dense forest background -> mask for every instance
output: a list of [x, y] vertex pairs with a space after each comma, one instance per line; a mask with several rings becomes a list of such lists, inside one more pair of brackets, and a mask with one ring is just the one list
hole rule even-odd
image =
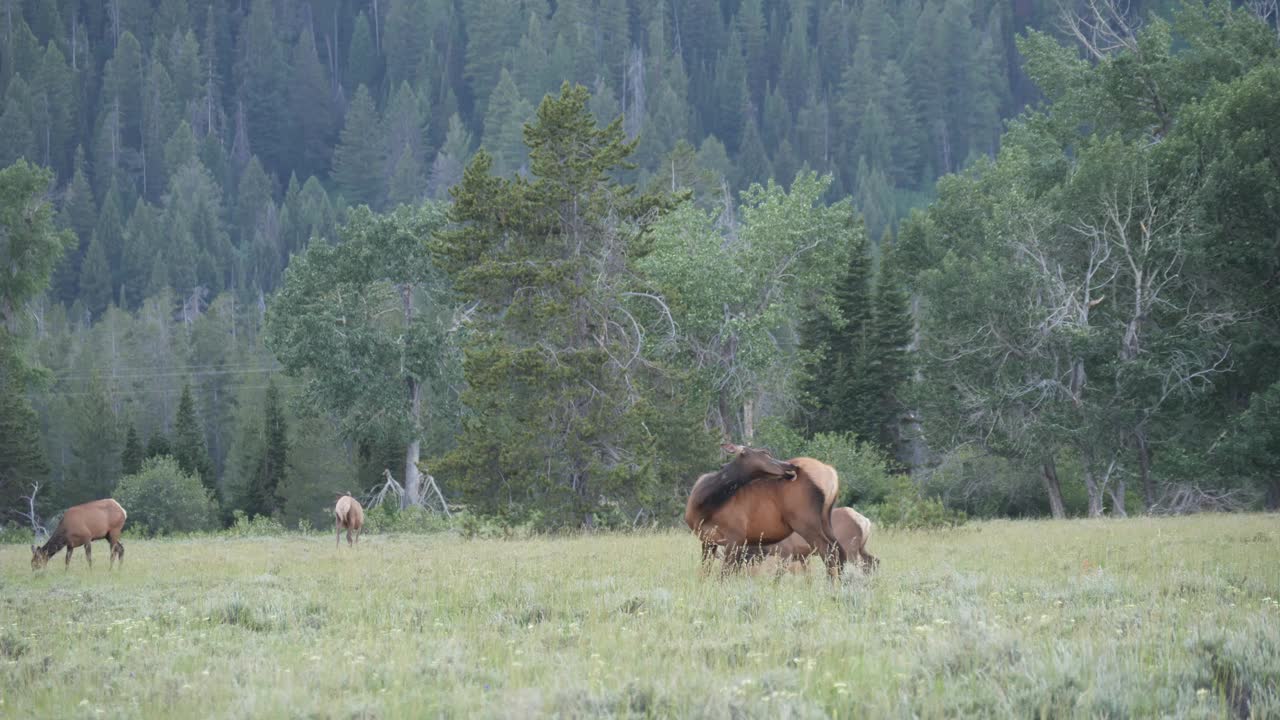
[[4, 199], [15, 208], [40, 196], [64, 246], [45, 291], [5, 290], [6, 360], [0, 416], [0, 509], [20, 514], [35, 481], [41, 513], [114, 492], [124, 476], [156, 475], [166, 454], [209, 492], [223, 521], [235, 510], [322, 523], [333, 490], [371, 488], [388, 467], [418, 502], [422, 466], [450, 499], [477, 510], [557, 525], [668, 521], [722, 435], [839, 459], [849, 500], [881, 504], [908, 492], [977, 514], [1124, 513], [1126, 506], [1168, 510], [1280, 504], [1276, 275], [1279, 220], [1275, 4], [1130, 3], [964, 0], [781, 2], [774, 0], [350, 0], [114, 0], [5, 2], [0, 57], [0, 168], [22, 159], [47, 169], [41, 193], [15, 172]]

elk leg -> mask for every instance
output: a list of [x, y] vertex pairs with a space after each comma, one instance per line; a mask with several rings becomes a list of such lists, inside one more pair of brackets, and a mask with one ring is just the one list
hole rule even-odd
[[71, 560], [74, 547], [69, 545], [68, 545], [65, 558], [64, 570], [68, 570]]
[[358, 544], [360, 535], [361, 535], [362, 531], [363, 530], [359, 528], [355, 530], [355, 544]]
[[342, 527], [336, 524], [335, 527], [336, 527], [335, 546], [336, 548], [340, 548], [340, 542], [342, 531]]
[[815, 548], [820, 552], [827, 566], [829, 575], [834, 582], [842, 574], [843, 566], [846, 559], [844, 550], [836, 540], [828, 536], [821, 523], [821, 519], [816, 517], [809, 521], [792, 525], [793, 531], [799, 533], [811, 547]]
[[88, 565], [92, 570], [92, 558], [91, 556], [92, 540], [84, 545], [86, 560]]
[[352, 531], [351, 528], [347, 528], [347, 532], [346, 532], [349, 548], [353, 545]]
[[120, 568], [122, 569], [123, 567], [124, 546], [119, 540], [117, 534], [117, 539], [113, 541], [112, 552], [112, 556], [113, 560], [118, 558]]

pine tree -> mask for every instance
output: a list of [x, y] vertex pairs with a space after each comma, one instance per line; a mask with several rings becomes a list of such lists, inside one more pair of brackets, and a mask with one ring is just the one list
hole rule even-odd
[[[389, 183], [394, 183], [397, 169], [406, 170], [404, 155], [409, 154], [408, 165], [421, 172], [427, 156], [427, 121], [430, 114], [421, 95], [406, 82], [398, 87], [388, 103], [383, 123], [385, 143], [383, 172]], [[420, 179], [425, 183], [425, 174]]]
[[93, 235], [102, 245], [109, 271], [106, 281], [110, 298], [118, 297], [116, 292], [120, 282], [124, 242], [124, 228], [125, 220], [122, 208], [122, 197], [117, 185], [113, 182], [103, 197], [100, 211]]
[[[628, 275], [625, 259], [612, 255], [614, 247], [624, 247], [668, 206], [665, 197], [636, 196], [609, 178], [634, 150], [622, 130], [620, 118], [600, 129], [590, 113], [586, 88], [565, 84], [558, 97], [546, 97], [524, 133], [529, 147], [529, 180], [511, 181], [494, 175], [491, 157], [482, 150], [467, 169], [449, 215], [457, 228], [437, 235], [433, 245], [466, 302], [477, 302], [475, 331], [466, 349], [465, 372], [470, 381], [464, 402], [476, 411], [476, 421], [465, 427], [456, 448], [439, 467], [457, 480], [469, 499], [497, 511], [494, 478], [500, 476], [516, 503], [534, 502], [560, 522], [592, 522], [600, 498], [619, 497], [633, 501], [654, 488], [656, 468], [632, 466], [616, 461], [646, 447], [632, 414], [645, 412], [627, 399], [627, 380], [640, 384], [643, 379], [608, 361], [620, 338], [605, 339], [589, 329], [596, 319], [609, 316]], [[529, 296], [517, 291], [536, 276], [540, 291]], [[550, 425], [558, 430], [549, 436], [543, 430]], [[543, 347], [555, 348], [554, 357], [543, 351]]]
[[236, 244], [242, 253], [249, 247], [253, 240], [254, 233], [266, 208], [273, 205], [272, 199], [274, 194], [272, 184], [257, 157], [253, 156], [241, 177], [239, 183], [235, 217], [235, 234]]
[[121, 450], [118, 426], [105, 385], [96, 375], [86, 389], [85, 394], [74, 398], [72, 421], [72, 461], [70, 471], [62, 487], [56, 489], [55, 495], [64, 507], [110, 496], [119, 479]]
[[164, 161], [171, 174], [177, 171], [191, 162], [199, 159], [199, 149], [190, 125], [184, 119], [177, 127], [164, 146]]
[[380, 118], [367, 88], [359, 86], [347, 111], [346, 120], [340, 136], [340, 141], [333, 154], [333, 179], [337, 188], [351, 205], [364, 204], [380, 208], [381, 189], [385, 187], [383, 172], [383, 155]]
[[520, 169], [525, 163], [525, 147], [523, 137], [523, 125], [533, 113], [533, 107], [521, 97], [512, 77], [507, 70], [503, 69], [498, 83], [491, 97], [485, 119], [482, 146], [493, 158], [495, 171], [500, 175], [509, 175]]
[[843, 279], [834, 292], [834, 298], [841, 321], [829, 344], [830, 354], [827, 361], [832, 363], [836, 374], [830, 386], [832, 393], [824, 403], [831, 409], [832, 430], [843, 432], [852, 431], [868, 439], [868, 408], [871, 403], [865, 369], [869, 330], [873, 315], [871, 296], [871, 258], [868, 252], [864, 231], [856, 234], [851, 242], [849, 263]]
[[509, 4], [503, 0], [464, 0], [460, 4], [467, 33], [466, 55], [464, 74], [475, 100], [477, 112], [487, 112], [490, 92], [499, 80], [499, 72], [507, 49], [517, 46], [523, 23], [509, 23]]
[[23, 394], [13, 387], [0, 387], [0, 507], [11, 508], [18, 506], [22, 497], [31, 493], [33, 483], [47, 483], [50, 468], [41, 435], [39, 418]]
[[429, 197], [439, 200], [447, 199], [449, 189], [462, 179], [464, 167], [470, 161], [472, 149], [472, 137], [459, 117], [455, 114], [449, 119], [449, 129], [444, 142], [432, 165], [427, 188]]
[[387, 195], [387, 206], [393, 208], [403, 204], [413, 205], [420, 202], [426, 196], [427, 186], [425, 172], [415, 153], [406, 146], [401, 153], [392, 173]]
[[49, 41], [42, 59], [40, 69], [34, 80], [34, 87], [37, 92], [36, 105], [44, 110], [45, 122], [40, 124], [43, 128], [35, 142], [43, 150], [40, 154], [43, 163], [52, 166], [64, 178], [70, 166], [68, 152], [73, 145], [76, 117], [79, 110], [75, 85], [76, 79], [56, 43]]
[[145, 458], [149, 459], [157, 457], [172, 455], [172, 447], [167, 437], [159, 431], [156, 431], [148, 440], [145, 451]]
[[184, 472], [198, 475], [205, 488], [211, 492], [216, 492], [217, 485], [207, 447], [205, 435], [196, 412], [194, 401], [189, 384], [184, 386], [174, 425], [174, 439], [172, 445], [172, 454]]
[[172, 170], [165, 161], [164, 147], [181, 121], [182, 113], [175, 100], [175, 93], [171, 77], [159, 57], [154, 57], [149, 66], [143, 90], [142, 125], [142, 158], [143, 164], [142, 187], [144, 195], [151, 199], [159, 198], [167, 183], [168, 175]]
[[164, 254], [160, 232], [159, 215], [157, 210], [140, 197], [137, 201], [131, 214], [124, 234], [125, 242], [122, 264], [121, 283], [125, 300], [129, 308], [138, 308], [146, 296], [146, 291], [151, 269], [156, 258], [162, 258]]
[[293, 145], [287, 137], [291, 124], [286, 112], [288, 84], [285, 73], [289, 70], [285, 55], [274, 30], [272, 3], [268, 0], [254, 0], [250, 12], [242, 22], [238, 40], [240, 46], [237, 76], [241, 90], [240, 94], [247, 119], [252, 154], [258, 155], [269, 172], [280, 175], [289, 165], [288, 151]]
[[79, 298], [93, 317], [98, 318], [113, 299], [111, 273], [104, 242], [95, 231], [90, 242], [80, 271], [79, 288]]
[[144, 69], [142, 48], [137, 38], [130, 31], [126, 30], [121, 34], [111, 58], [103, 70], [103, 103], [112, 103], [118, 112], [119, 134], [122, 143], [133, 148], [140, 148], [142, 139], [143, 83]]
[[873, 300], [873, 317], [869, 333], [869, 361], [866, 367], [871, 386], [879, 390], [873, 410], [878, 434], [868, 439], [878, 443], [888, 452], [892, 453], [899, 438], [898, 417], [902, 409], [898, 399], [898, 391], [911, 376], [911, 367], [908, 358], [907, 348], [912, 340], [912, 325], [908, 297], [903, 289], [901, 271], [893, 246], [892, 234], [887, 229], [880, 244], [881, 262]]
[[767, 184], [773, 176], [772, 168], [755, 120], [754, 113], [747, 111], [739, 155], [737, 187], [746, 187], [753, 183]]
[[0, 115], [0, 167], [7, 167], [20, 158], [25, 158], [32, 161], [39, 161], [39, 156], [35, 149], [35, 136], [32, 128], [29, 110], [30, 104], [30, 94], [26, 84], [19, 75], [13, 77], [5, 94], [3, 111]]
[[294, 170], [309, 175], [323, 173], [328, 166], [337, 130], [336, 116], [332, 108], [330, 84], [325, 69], [320, 62], [313, 32], [307, 27], [301, 32], [292, 52], [291, 72], [293, 80], [288, 84], [289, 114], [293, 121], [288, 123], [293, 144], [290, 156]]
[[348, 47], [347, 87], [376, 87], [379, 78], [381, 59], [374, 46], [374, 39], [365, 13], [361, 11], [356, 18]]
[[132, 475], [138, 473], [141, 469], [145, 456], [144, 450], [134, 425], [130, 423], [126, 435], [125, 444], [121, 454], [121, 475]]
[[288, 439], [287, 426], [277, 385], [271, 381], [266, 392], [263, 421], [264, 443], [250, 482], [247, 512], [251, 515], [274, 515], [281, 507], [280, 490], [287, 481], [288, 459]]
[[75, 236], [75, 241], [62, 258], [54, 273], [52, 285], [54, 295], [60, 302], [71, 304], [79, 295], [80, 268], [97, 220], [98, 212], [90, 185], [84, 170], [84, 150], [78, 147], [76, 152], [75, 170], [70, 183], [64, 192], [59, 217], [59, 225], [72, 231]]

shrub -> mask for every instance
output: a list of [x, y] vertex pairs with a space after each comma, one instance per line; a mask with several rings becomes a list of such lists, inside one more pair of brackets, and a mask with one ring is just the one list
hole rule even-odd
[[139, 473], [122, 478], [114, 495], [128, 513], [128, 525], [146, 535], [207, 530], [213, 527], [215, 518], [215, 506], [197, 477], [183, 472], [171, 456], [159, 456], [145, 461]]
[[227, 534], [236, 537], [271, 536], [286, 534], [286, 529], [281, 522], [271, 516], [263, 515], [257, 515], [250, 518], [243, 510], [237, 509], [232, 512], [233, 522], [227, 529]]
[[412, 506], [401, 509], [390, 503], [383, 503], [377, 507], [366, 509], [364, 526], [361, 532], [382, 533], [418, 533], [439, 532], [449, 529], [449, 521], [440, 514], [432, 512], [422, 507]]
[[897, 476], [891, 481], [889, 493], [881, 503], [867, 506], [862, 510], [872, 519], [883, 526], [907, 529], [927, 529], [952, 527], [960, 525], [967, 521], [967, 515], [963, 511], [950, 510], [937, 498], [923, 496], [906, 475]]

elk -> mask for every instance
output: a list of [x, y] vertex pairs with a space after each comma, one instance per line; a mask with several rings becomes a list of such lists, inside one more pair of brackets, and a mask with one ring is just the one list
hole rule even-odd
[[50, 558], [66, 547], [65, 567], [69, 568], [73, 550], [83, 545], [86, 560], [92, 569], [91, 544], [94, 540], [105, 538], [109, 541], [111, 548], [109, 569], [113, 567], [118, 557], [122, 568], [124, 551], [120, 537], [127, 515], [126, 511], [116, 500], [108, 498], [80, 504], [66, 510], [58, 525], [45, 544], [40, 547], [32, 545], [32, 570], [44, 569]]

